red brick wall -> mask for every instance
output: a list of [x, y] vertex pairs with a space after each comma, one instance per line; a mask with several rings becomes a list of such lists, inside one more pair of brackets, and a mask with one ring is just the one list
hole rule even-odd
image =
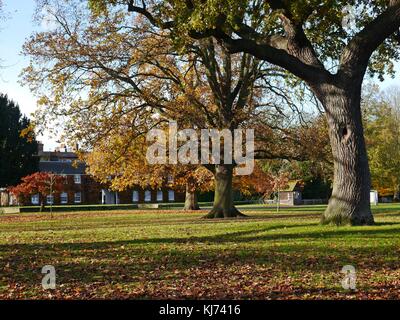
[[[101, 189], [107, 189], [107, 186], [102, 185], [87, 175], [81, 175], [81, 184], [75, 184], [73, 175], [68, 175], [66, 178], [66, 182], [62, 191], [68, 194], [68, 203], [63, 205], [69, 205], [80, 204], [84, 205], [101, 204]], [[135, 203], [145, 203], [145, 190], [141, 188], [136, 188], [123, 191], [118, 193], [120, 204], [133, 204], [133, 190], [139, 191], [139, 202]], [[184, 202], [185, 198], [185, 194], [183, 192], [175, 191], [175, 202]], [[168, 200], [168, 190], [171, 188], [165, 187], [162, 188], [163, 194], [163, 200], [159, 202], [167, 203], [171, 201]], [[54, 196], [54, 205], [61, 205], [61, 193], [56, 193]], [[151, 190], [151, 203], [157, 203], [157, 190]], [[21, 199], [21, 205], [31, 205], [31, 197], [26, 197], [26, 199]], [[81, 201], [79, 204], [74, 202], [76, 192], [81, 192]]]

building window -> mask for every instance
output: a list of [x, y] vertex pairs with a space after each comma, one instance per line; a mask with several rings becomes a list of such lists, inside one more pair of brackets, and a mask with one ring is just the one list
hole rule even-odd
[[145, 202], [151, 202], [151, 191], [147, 190], [145, 192]]
[[81, 175], [74, 175], [74, 183], [77, 184], [81, 184]]
[[47, 195], [46, 200], [47, 204], [54, 204], [54, 196], [52, 195]]
[[76, 194], [75, 192], [74, 198], [74, 202], [77, 203], [81, 203], [82, 199], [82, 197], [81, 192], [77, 192]]
[[139, 202], [139, 192], [135, 190], [134, 192], [133, 190], [132, 201], [135, 202]]
[[172, 175], [168, 175], [167, 180], [168, 183], [173, 183], [174, 181], [174, 179]]
[[39, 205], [39, 194], [34, 194], [36, 195], [32, 195], [31, 198], [31, 203], [34, 205]]
[[168, 200], [171, 201], [175, 201], [175, 194], [173, 190], [169, 190], [168, 193]]
[[65, 193], [61, 193], [60, 200], [61, 204], [67, 204], [68, 202], [68, 194], [64, 192]]
[[162, 190], [158, 190], [157, 193], [157, 201], [159, 202], [163, 201], [163, 192]]

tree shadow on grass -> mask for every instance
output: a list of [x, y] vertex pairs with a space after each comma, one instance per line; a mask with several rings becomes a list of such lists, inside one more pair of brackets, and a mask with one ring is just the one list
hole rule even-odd
[[[79, 286], [83, 284], [102, 283], [126, 283], [164, 280], [171, 276], [176, 279], [188, 276], [185, 272], [195, 269], [213, 270], [217, 265], [235, 269], [243, 265], [250, 265], [264, 276], [272, 275], [271, 269], [283, 272], [336, 272], [346, 263], [356, 264], [360, 263], [363, 268], [378, 269], [383, 267], [395, 269], [400, 268], [399, 263], [386, 262], [387, 254], [397, 248], [393, 245], [387, 244], [380, 247], [359, 247], [349, 248], [314, 246], [310, 240], [324, 238], [341, 239], [345, 236], [360, 236], [367, 241], [371, 238], [398, 235], [400, 227], [395, 229], [367, 230], [358, 230], [350, 229], [333, 231], [320, 229], [316, 232], [310, 232], [278, 234], [268, 233], [270, 231], [284, 228], [288, 229], [306, 227], [314, 224], [299, 225], [278, 225], [220, 235], [180, 238], [175, 237], [92, 242], [40, 244], [22, 244], [0, 245], [1, 265], [7, 267], [2, 270], [3, 279], [8, 277], [10, 281], [30, 286], [37, 286], [42, 276], [39, 270], [45, 265], [51, 264], [56, 267], [60, 283]], [[282, 243], [278, 246], [268, 245], [275, 240], [294, 240]], [[249, 246], [254, 240], [261, 243], [256, 246]], [[221, 274], [209, 275], [217, 278]]]
[[[242, 224], [248, 222], [269, 221], [287, 219], [306, 220], [315, 219], [316, 223], [320, 219], [320, 215], [310, 214], [280, 214], [252, 215], [251, 214], [245, 218], [217, 219], [200, 219], [199, 217], [169, 218], [164, 220], [148, 218], [144, 219], [138, 219], [134, 218], [117, 221], [113, 220], [107, 223], [96, 223], [68, 224], [58, 224], [58, 220], [52, 220], [46, 217], [46, 219], [39, 222], [53, 223], [51, 225], [47, 224], [35, 226], [35, 231], [41, 231], [86, 230], [84, 231], [94, 230], [101, 228], [105, 229], [107, 228], [111, 229], [119, 226], [127, 228], [130, 227], [135, 227], [139, 224], [145, 226], [157, 225], [162, 226], [175, 225], [181, 223], [187, 225], [213, 225], [229, 223]], [[32, 230], [32, 225], [29, 224], [25, 225], [12, 225], [7, 227], [1, 226], [2, 230], [10, 230], [20, 232]], [[290, 225], [286, 223], [285, 226]]]
[[373, 226], [388, 226], [399, 225], [399, 229], [400, 227], [400, 222], [375, 222], [375, 225]]

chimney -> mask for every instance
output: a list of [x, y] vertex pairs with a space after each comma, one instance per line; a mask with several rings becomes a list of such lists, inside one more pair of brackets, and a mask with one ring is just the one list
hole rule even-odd
[[44, 151], [44, 145], [43, 143], [39, 141], [38, 144], [38, 155], [42, 154]]

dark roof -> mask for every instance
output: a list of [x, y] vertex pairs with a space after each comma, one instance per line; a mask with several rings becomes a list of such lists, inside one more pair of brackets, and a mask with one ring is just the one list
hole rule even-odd
[[80, 162], [76, 164], [73, 162], [50, 161], [49, 161], [40, 161], [39, 164], [39, 171], [42, 172], [49, 172], [57, 174], [85, 174], [86, 167], [85, 163]]
[[70, 152], [52, 151], [42, 151], [38, 153], [38, 156], [42, 157], [46, 156], [48, 157], [52, 156], [60, 158], [64, 158], [77, 159], [78, 157], [75, 152]]

